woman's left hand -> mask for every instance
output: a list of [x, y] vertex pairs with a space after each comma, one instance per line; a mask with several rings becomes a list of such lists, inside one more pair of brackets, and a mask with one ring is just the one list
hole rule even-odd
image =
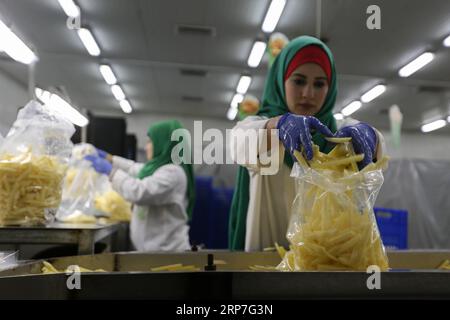
[[377, 137], [375, 130], [371, 126], [366, 123], [361, 122], [357, 124], [344, 127], [337, 131], [334, 136], [338, 138], [351, 137], [354, 150], [356, 154], [364, 154], [364, 158], [359, 165], [361, 170], [363, 168], [372, 162], [376, 155]]

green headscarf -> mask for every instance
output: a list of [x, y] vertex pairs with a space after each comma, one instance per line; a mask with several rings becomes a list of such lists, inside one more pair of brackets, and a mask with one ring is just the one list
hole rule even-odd
[[[153, 174], [157, 169], [164, 165], [173, 163], [171, 155], [172, 154], [172, 150], [180, 141], [171, 141], [172, 133], [177, 129], [184, 129], [178, 120], [170, 120], [165, 121], [158, 122], [149, 127], [147, 134], [153, 144], [153, 158], [145, 164], [138, 174], [138, 178], [142, 179]], [[191, 219], [195, 198], [195, 184], [192, 164], [188, 164], [183, 162], [180, 164], [185, 172], [187, 179], [187, 192], [188, 202], [187, 213], [189, 220]], [[185, 147], [190, 144], [184, 143]], [[184, 157], [181, 153], [179, 156]]]
[[[262, 107], [258, 113], [261, 116], [265, 116], [270, 118], [282, 115], [289, 111], [286, 104], [284, 80], [284, 76], [290, 62], [297, 52], [303, 48], [310, 45], [316, 45], [323, 49], [328, 56], [331, 66], [331, 79], [328, 92], [324, 103], [319, 112], [315, 116], [333, 132], [336, 132], [336, 123], [332, 111], [335, 103], [337, 92], [336, 74], [334, 60], [331, 51], [323, 42], [316, 38], [308, 36], [301, 36], [291, 41], [280, 53], [276, 58], [268, 73], [263, 94]], [[239, 166], [238, 173], [236, 179], [236, 186], [233, 198], [230, 212], [229, 229], [229, 248], [233, 250], [243, 250], [245, 246], [246, 223], [249, 197], [249, 175], [246, 168]], [[330, 147], [319, 133], [314, 133], [312, 136], [315, 144], [317, 144], [322, 152], [330, 152]], [[286, 151], [285, 158], [285, 163], [292, 167], [293, 161], [290, 155]]]

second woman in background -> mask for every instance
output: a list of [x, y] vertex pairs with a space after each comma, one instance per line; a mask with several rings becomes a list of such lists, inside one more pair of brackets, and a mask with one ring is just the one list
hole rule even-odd
[[173, 131], [183, 128], [177, 120], [157, 122], [148, 128], [148, 139], [146, 150], [148, 162], [144, 164], [136, 162], [116, 156], [112, 156], [99, 149], [99, 156], [87, 156], [86, 159], [92, 162], [94, 168], [97, 172], [109, 175], [113, 189], [134, 205], [130, 228], [131, 238], [133, 244], [138, 251], [181, 251], [190, 249], [188, 221], [192, 214], [195, 195], [193, 169], [191, 164], [182, 163], [178, 165], [173, 163], [172, 156], [172, 149], [180, 142], [171, 140]]

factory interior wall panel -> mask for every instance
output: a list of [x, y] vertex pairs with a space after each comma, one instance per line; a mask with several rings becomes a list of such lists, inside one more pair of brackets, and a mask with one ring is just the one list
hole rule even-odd
[[0, 108], [1, 112], [0, 121], [0, 133], [3, 137], [8, 133], [9, 129], [12, 125], [15, 120], [17, 115], [18, 109], [24, 106], [28, 102], [29, 98], [27, 90], [23, 86], [13, 79], [7, 74], [3, 73], [0, 68]]
[[194, 125], [194, 121], [201, 121], [203, 133], [209, 128], [219, 129], [223, 134], [224, 140], [226, 129], [232, 129], [236, 122], [229, 121], [225, 119], [223, 120], [211, 118], [203, 119], [200, 117], [191, 117], [178, 115], [148, 114], [150, 115], [139, 114], [133, 115], [133, 114], [127, 117], [127, 127], [128, 133], [133, 133], [137, 136], [139, 148], [144, 148], [146, 141], [146, 133], [150, 124], [159, 121], [171, 119], [179, 120], [182, 124], [191, 134], [193, 140]]
[[450, 248], [450, 217], [449, 213], [450, 201], [448, 194], [450, 187], [450, 161], [445, 160], [411, 159], [392, 159], [384, 175], [384, 181], [374, 207], [408, 210], [408, 245], [410, 249], [443, 249]]
[[126, 157], [125, 146], [126, 148], [126, 122], [124, 118], [120, 117], [96, 117], [90, 117], [90, 121], [88, 128], [87, 142], [92, 144], [99, 148], [118, 156]]
[[386, 131], [381, 132], [385, 138], [388, 155], [392, 158], [407, 158], [432, 159], [441, 160], [445, 159], [450, 160], [450, 141], [449, 136], [437, 133], [429, 133], [425, 134], [420, 132], [414, 133], [403, 133], [401, 136], [401, 142], [398, 147], [393, 144], [390, 136], [390, 132]]

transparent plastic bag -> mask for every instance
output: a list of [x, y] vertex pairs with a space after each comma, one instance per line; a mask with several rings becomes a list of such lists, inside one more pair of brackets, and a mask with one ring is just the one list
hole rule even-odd
[[88, 155], [93, 155], [98, 156], [98, 154], [97, 150], [92, 144], [86, 143], [79, 143], [74, 146], [72, 150], [71, 161], [71, 162], [75, 163], [81, 161], [83, 161], [84, 157]]
[[35, 225], [53, 221], [61, 200], [62, 184], [73, 144], [70, 139], [75, 130], [74, 126], [66, 119], [53, 113], [46, 107], [35, 101], [31, 101], [24, 108], [20, 110], [17, 119], [0, 148], [0, 225]]
[[16, 252], [0, 252], [0, 271], [3, 270], [9, 269], [18, 265], [18, 251], [14, 251]]
[[98, 155], [95, 147], [86, 143], [82, 143], [74, 146], [70, 163], [64, 182], [62, 201], [57, 215], [57, 219], [63, 222], [82, 222], [84, 223], [95, 222], [95, 217], [105, 217], [109, 220], [116, 221], [129, 221], [131, 216], [131, 204], [125, 201], [118, 193], [113, 190], [110, 182], [107, 176], [96, 173], [89, 161], [84, 160], [85, 155]]
[[96, 187], [98, 183], [99, 174], [94, 171], [88, 161], [84, 160], [71, 161], [65, 177], [63, 187], [62, 200], [56, 218], [61, 221], [71, 220], [70, 216], [75, 215], [80, 216], [80, 214], [84, 215], [93, 216], [98, 215], [93, 204], [97, 190]]
[[96, 196], [94, 201], [96, 209], [109, 214], [108, 220], [113, 221], [130, 221], [131, 217], [131, 204], [124, 199], [121, 195], [112, 189], [111, 184], [107, 181], [109, 184], [102, 193]]
[[89, 161], [83, 160], [86, 155], [98, 155], [95, 147], [90, 144], [84, 143], [80, 143], [73, 147], [68, 169], [64, 180], [62, 198], [61, 204], [57, 213], [56, 218], [62, 222], [95, 222], [94, 216], [99, 215], [93, 204], [100, 175], [93, 169]]
[[110, 181], [105, 175], [101, 175], [99, 181], [98, 179], [97, 188], [98, 192], [97, 192], [94, 200], [94, 204], [96, 209], [105, 213], [108, 215], [108, 221], [117, 222], [126, 222], [130, 221], [132, 212], [132, 205], [127, 201], [118, 193], [113, 189]]
[[[369, 165], [361, 171], [351, 170], [355, 163], [348, 163], [348, 167], [340, 166], [331, 169], [322, 164], [311, 168], [304, 160], [294, 164], [291, 175], [295, 179], [296, 187], [296, 197], [293, 204], [291, 219], [287, 233], [287, 237], [291, 245], [291, 250], [276, 269], [283, 271], [344, 270], [365, 270], [372, 265], [376, 265], [383, 271], [388, 270], [388, 261], [376, 222], [373, 209], [376, 198], [383, 183], [382, 163]], [[315, 154], [319, 153], [316, 148]]]

